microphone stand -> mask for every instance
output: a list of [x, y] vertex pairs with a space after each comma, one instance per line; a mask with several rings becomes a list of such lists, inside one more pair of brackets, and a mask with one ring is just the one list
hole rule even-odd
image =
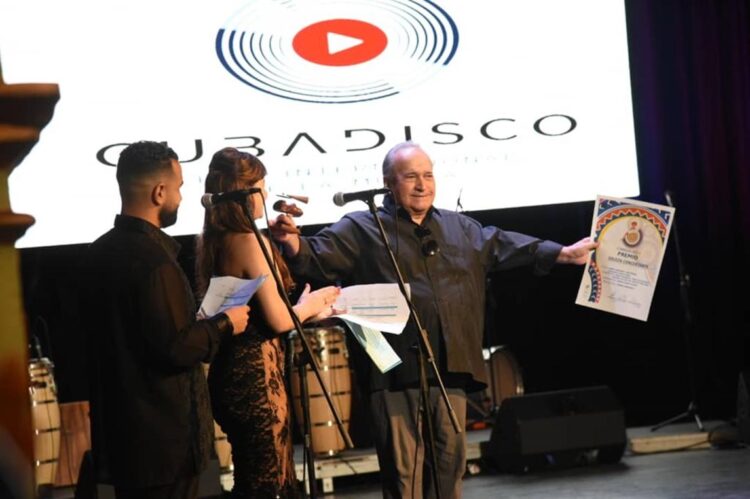
[[[683, 310], [683, 335], [684, 335], [691, 399], [685, 412], [681, 413], [658, 424], [651, 428], [652, 432], [670, 424], [686, 418], [692, 418], [695, 422], [699, 431], [704, 431], [704, 427], [698, 412], [696, 380], [694, 369], [694, 364], [692, 338], [694, 332], [689, 293], [690, 279], [683, 262], [676, 221], [672, 228], [674, 236], [680, 283], [680, 297]], [[670, 207], [675, 208], [669, 191], [665, 191], [665, 196], [667, 203]]]
[[437, 464], [437, 458], [435, 454], [435, 441], [432, 418], [430, 407], [426, 365], [429, 364], [436, 380], [455, 432], [459, 434], [463, 431], [449, 399], [435, 362], [434, 355], [428, 337], [427, 331], [423, 328], [417, 312], [406, 290], [405, 282], [401, 273], [399, 267], [387, 238], [381, 219], [378, 215], [373, 196], [369, 196], [366, 201], [376, 223], [382, 240], [397, 278], [399, 289], [406, 301], [417, 328], [419, 340], [417, 344], [419, 368], [420, 388], [424, 414], [427, 421], [429, 450], [433, 470], [432, 475], [436, 497], [440, 499], [440, 492], [437, 475], [438, 471]]
[[[488, 361], [490, 374], [489, 385], [491, 393], [491, 404], [489, 412], [489, 415], [493, 417], [496, 416], [499, 410], [499, 404], [497, 398], [496, 376], [494, 363], [492, 357], [495, 351], [492, 344], [492, 339], [487, 340], [487, 329], [493, 330], [495, 327], [488, 327], [488, 318], [490, 315], [486, 309], [485, 322], [485, 341], [489, 355]], [[493, 311], [497, 309], [496, 299], [493, 292], [486, 292], [486, 307], [490, 307]], [[486, 289], [491, 291], [491, 280], [488, 276], [486, 279]]]
[[282, 280], [279, 275], [274, 261], [263, 242], [262, 236], [248, 207], [246, 202], [240, 202], [245, 216], [249, 221], [253, 232], [259, 243], [276, 285], [279, 294], [283, 301], [292, 320], [303, 350], [298, 356], [298, 371], [300, 378], [300, 400], [303, 416], [304, 442], [304, 458], [307, 469], [310, 492], [310, 497], [317, 498], [317, 486], [315, 472], [315, 459], [312, 447], [311, 424], [306, 372], [305, 365], [309, 365], [315, 375], [347, 449], [353, 449], [353, 443], [348, 433], [344, 427], [338, 411], [333, 403], [328, 389], [322, 378], [319, 367], [304, 333], [302, 324], [296, 314], [284, 288]]
[[488, 349], [490, 353], [489, 360], [490, 378], [491, 400], [491, 407], [489, 413], [491, 416], [495, 416], [499, 411], [499, 405], [497, 399], [497, 389], [495, 385], [495, 368], [492, 356], [494, 352], [491, 345]]

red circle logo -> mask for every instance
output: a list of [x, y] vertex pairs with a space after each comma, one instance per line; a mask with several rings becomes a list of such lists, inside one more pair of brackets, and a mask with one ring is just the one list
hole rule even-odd
[[367, 22], [349, 19], [333, 19], [312, 24], [302, 29], [294, 36], [293, 47], [296, 53], [305, 60], [317, 64], [329, 66], [349, 66], [363, 63], [372, 60], [383, 52], [388, 42], [386, 35], [381, 29]]

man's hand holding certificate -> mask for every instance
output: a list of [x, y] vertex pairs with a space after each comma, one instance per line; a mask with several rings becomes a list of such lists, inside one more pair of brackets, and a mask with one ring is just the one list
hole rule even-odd
[[632, 200], [598, 196], [594, 211], [591, 238], [599, 243], [586, 266], [576, 302], [578, 304], [645, 321], [648, 316], [655, 287], [674, 215], [675, 208]]

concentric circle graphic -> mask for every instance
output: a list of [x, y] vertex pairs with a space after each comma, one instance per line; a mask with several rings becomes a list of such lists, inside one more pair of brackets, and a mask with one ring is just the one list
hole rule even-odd
[[390, 97], [424, 82], [450, 63], [458, 49], [459, 37], [456, 25], [445, 10], [430, 0], [254, 0], [247, 3], [227, 21], [217, 34], [215, 46], [218, 58], [229, 73], [250, 87], [268, 94], [291, 100], [315, 103], [355, 103]]

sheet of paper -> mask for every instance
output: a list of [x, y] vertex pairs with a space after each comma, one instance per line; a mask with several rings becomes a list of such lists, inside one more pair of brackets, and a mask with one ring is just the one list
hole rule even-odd
[[[408, 320], [410, 313], [407, 303], [400, 291], [398, 284], [392, 283], [383, 283], [379, 284], [357, 285], [343, 288], [334, 308], [346, 312], [336, 315], [342, 319], [372, 329], [393, 334], [401, 334]], [[408, 294], [409, 290], [408, 283], [406, 287]]]
[[198, 318], [204, 318], [211, 317], [229, 308], [247, 304], [250, 299], [265, 281], [268, 276], [264, 275], [255, 279], [249, 280], [229, 276], [215, 277], [211, 278], [207, 291], [198, 311]]
[[601, 245], [595, 250], [585, 268], [576, 301], [577, 304], [645, 321], [647, 320], [656, 284], [674, 216], [675, 208], [627, 199], [598, 196], [594, 211], [591, 237]]
[[382, 373], [386, 372], [402, 363], [402, 361], [390, 345], [383, 334], [379, 331], [345, 319], [344, 322], [371, 359]]

